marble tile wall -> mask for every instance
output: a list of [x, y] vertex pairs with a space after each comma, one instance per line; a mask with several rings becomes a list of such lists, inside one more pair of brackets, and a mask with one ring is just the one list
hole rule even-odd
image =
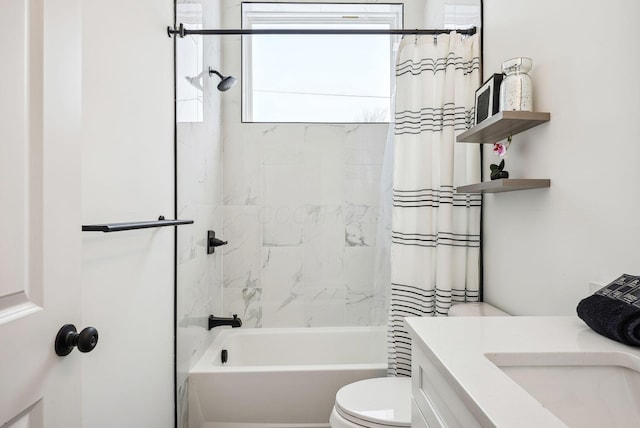
[[[241, 122], [241, 91], [239, 87], [223, 95], [224, 197], [224, 234], [230, 243], [224, 250], [223, 300], [225, 312], [243, 314], [250, 326], [323, 326], [382, 325], [386, 323], [386, 282], [377, 278], [388, 277], [388, 266], [376, 261], [376, 251], [379, 260], [388, 259], [388, 253], [380, 253], [376, 247], [379, 210], [380, 179], [388, 129], [387, 124], [277, 124]], [[242, 37], [225, 37], [222, 42], [222, 52], [226, 73], [242, 76]], [[400, 0], [404, 5], [404, 24], [406, 28], [421, 28], [423, 23], [426, 0]], [[224, 28], [241, 28], [241, 0], [222, 0], [222, 22]], [[377, 3], [377, 0], [343, 0], [347, 2]]]
[[224, 157], [224, 190], [223, 235], [230, 243], [223, 249], [223, 311], [228, 314], [237, 312], [247, 327], [297, 327], [362, 325], [383, 324], [386, 320], [372, 317], [373, 304], [385, 297], [374, 293], [373, 282], [381, 172], [388, 127], [384, 124], [265, 124], [235, 123], [226, 119], [223, 135]]
[[[177, 394], [178, 428], [186, 428], [188, 424], [188, 371], [198, 360], [214, 338], [216, 332], [206, 330], [208, 314], [222, 314], [222, 250], [210, 255], [206, 254], [206, 242], [207, 230], [214, 230], [219, 236], [222, 232], [223, 201], [222, 180], [221, 95], [216, 89], [217, 82], [206, 73], [201, 83], [205, 86], [194, 101], [192, 94], [193, 90], [182, 92], [178, 84], [178, 101], [184, 98], [188, 103], [201, 102], [202, 120], [194, 120], [193, 116], [183, 116], [189, 121], [181, 122], [179, 115], [177, 147], [177, 194], [178, 218], [195, 220], [193, 225], [178, 226], [177, 243], [177, 287], [176, 300], [177, 322]], [[190, 36], [177, 41], [177, 61], [188, 60], [191, 67], [178, 67], [178, 71], [187, 69], [190, 74], [195, 75], [211, 66], [215, 68], [220, 66], [221, 52], [220, 38], [212, 37]], [[187, 4], [186, 11], [189, 22], [201, 21], [202, 26], [214, 28], [220, 25], [220, 0], [182, 1], [178, 1], [178, 15], [181, 11], [180, 4]], [[201, 70], [193, 70], [193, 52], [202, 52], [202, 58], [195, 59]], [[183, 82], [185, 76], [178, 74], [177, 79]], [[197, 11], [201, 11], [201, 16], [196, 16]]]

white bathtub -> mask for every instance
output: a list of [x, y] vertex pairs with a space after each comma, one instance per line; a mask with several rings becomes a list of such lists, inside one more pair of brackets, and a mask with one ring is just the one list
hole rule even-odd
[[[342, 327], [338, 328], [298, 328], [224, 329], [189, 374], [189, 428], [308, 428], [327, 427], [337, 390], [344, 385], [358, 380], [386, 375], [386, 330], [382, 327]], [[227, 349], [228, 362], [221, 364], [222, 349]]]

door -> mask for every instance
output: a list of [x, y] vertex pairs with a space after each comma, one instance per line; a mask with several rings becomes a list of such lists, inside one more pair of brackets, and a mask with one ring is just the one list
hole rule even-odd
[[80, 177], [81, 73], [80, 6], [78, 0], [1, 0], [0, 5], [0, 56], [2, 63], [0, 70], [0, 427], [24, 427], [79, 428], [82, 421], [81, 382], [81, 363], [83, 355], [76, 350], [66, 357], [58, 357], [54, 351], [54, 342], [57, 332], [64, 324], [71, 323], [81, 328], [80, 249]]

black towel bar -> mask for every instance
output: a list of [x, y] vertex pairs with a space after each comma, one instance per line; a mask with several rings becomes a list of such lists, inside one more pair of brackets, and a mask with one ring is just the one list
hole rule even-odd
[[181, 220], [165, 219], [164, 216], [160, 216], [158, 220], [154, 221], [132, 222], [86, 225], [82, 225], [82, 231], [109, 232], [115, 232], [129, 230], [160, 227], [173, 226], [188, 224], [193, 224], [194, 220]]

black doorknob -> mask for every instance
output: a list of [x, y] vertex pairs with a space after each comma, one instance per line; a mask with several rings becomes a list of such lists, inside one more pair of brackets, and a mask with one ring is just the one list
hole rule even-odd
[[58, 331], [55, 341], [55, 351], [58, 356], [66, 356], [77, 346], [79, 351], [84, 353], [92, 351], [98, 343], [98, 331], [92, 327], [88, 327], [77, 333], [76, 327], [72, 324], [66, 324]]

